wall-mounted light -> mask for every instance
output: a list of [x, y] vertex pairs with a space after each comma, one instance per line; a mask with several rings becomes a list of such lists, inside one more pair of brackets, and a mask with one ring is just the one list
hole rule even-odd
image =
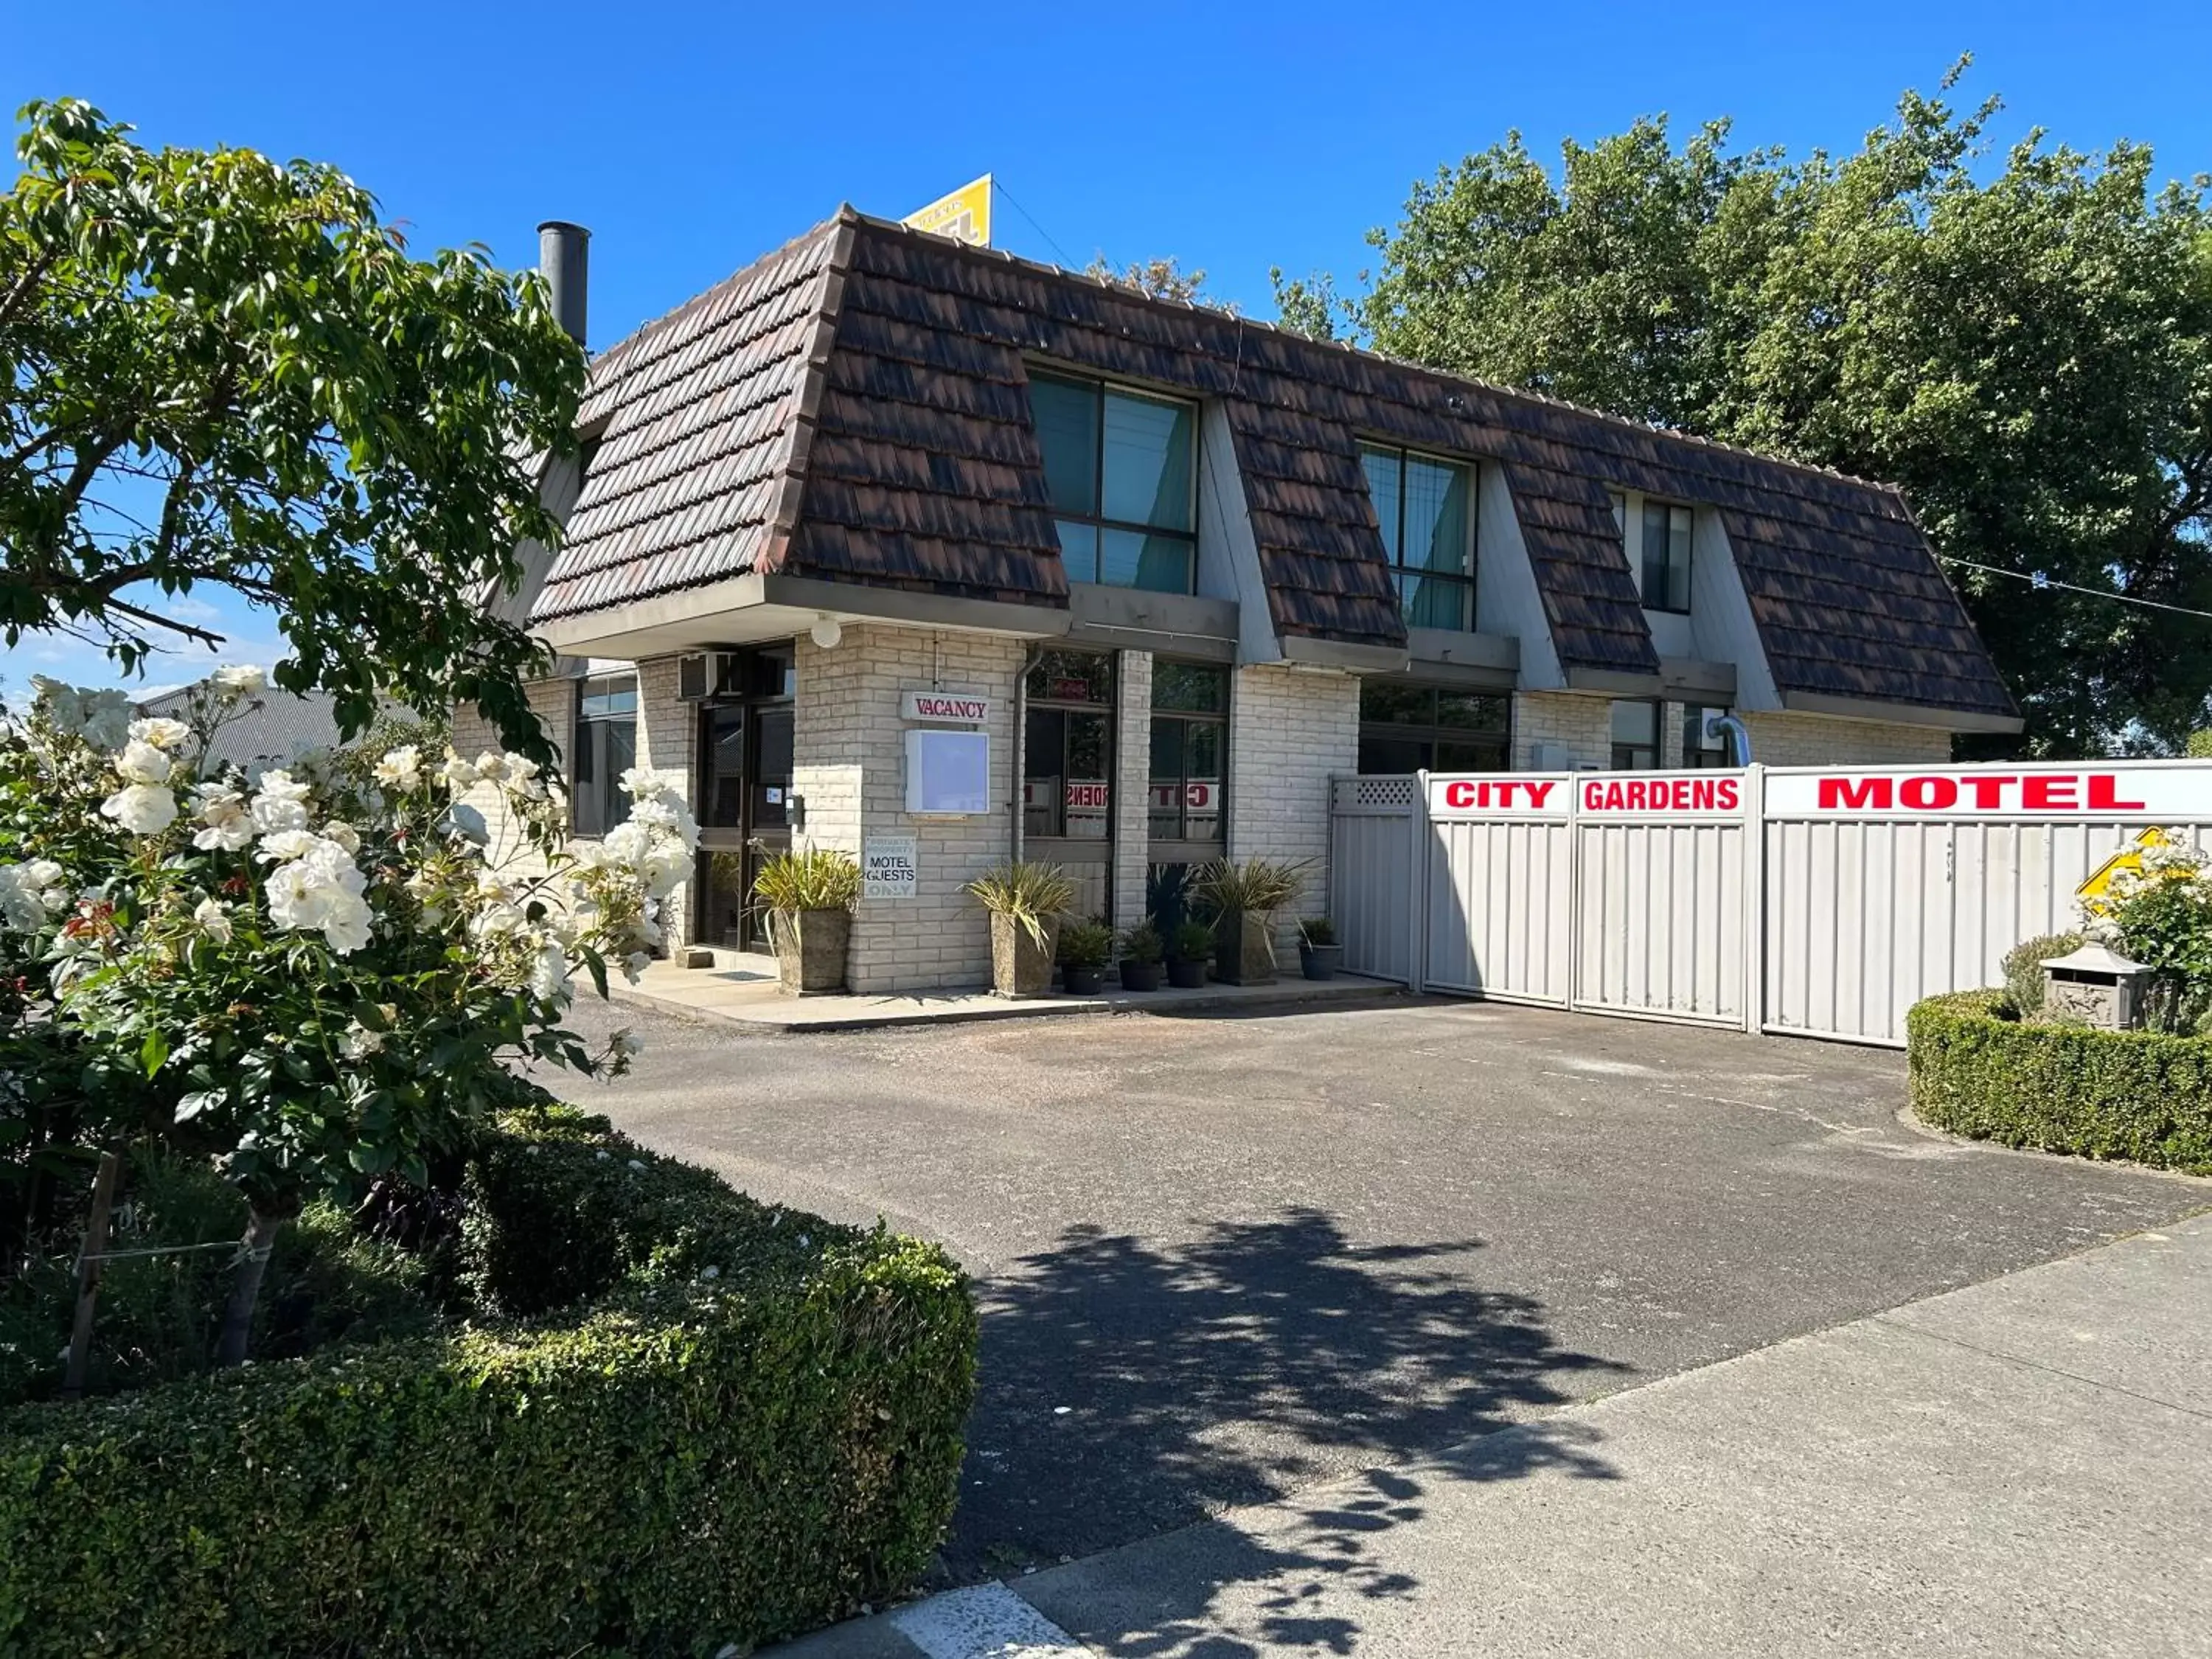
[[824, 650], [833, 648], [840, 643], [842, 636], [842, 626], [837, 619], [825, 613], [817, 617], [810, 629], [810, 637], [814, 644]]

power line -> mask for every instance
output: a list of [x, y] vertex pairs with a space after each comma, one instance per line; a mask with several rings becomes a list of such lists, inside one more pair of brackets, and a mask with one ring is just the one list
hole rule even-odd
[[2124, 593], [2090, 588], [2051, 579], [2039, 573], [2027, 573], [1993, 567], [1940, 552], [1937, 556], [1947, 562], [1987, 574], [2027, 581], [2039, 589], [2057, 589], [2150, 609], [2212, 621], [2212, 611], [2147, 599]]
[[993, 187], [1000, 194], [1004, 196], [1007, 201], [1060, 257], [1063, 264], [1072, 269], [1077, 264], [1041, 224], [1006, 189], [994, 174]]

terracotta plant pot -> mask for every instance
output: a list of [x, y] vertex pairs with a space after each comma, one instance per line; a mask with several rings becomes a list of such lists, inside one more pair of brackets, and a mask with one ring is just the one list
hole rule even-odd
[[770, 930], [778, 965], [780, 990], [785, 994], [803, 996], [838, 993], [845, 991], [852, 914], [843, 909], [815, 909], [804, 911], [772, 913]]
[[1045, 922], [1042, 942], [1011, 915], [994, 911], [990, 915], [994, 988], [999, 994], [1010, 997], [1042, 996], [1050, 990], [1057, 945], [1058, 920]]
[[1123, 990], [1133, 992], [1146, 992], [1158, 990], [1162, 983], [1162, 964], [1158, 962], [1139, 962], [1125, 958], [1119, 963], [1120, 981]]
[[1273, 984], [1278, 965], [1272, 937], [1272, 917], [1249, 912], [1230, 912], [1219, 916], [1214, 926], [1217, 950], [1214, 968], [1215, 976], [1224, 982], [1241, 985]]
[[1169, 986], [1177, 989], [1201, 989], [1206, 982], [1206, 962], [1202, 959], [1174, 958], [1165, 963]]
[[1326, 981], [1333, 979], [1341, 968], [1345, 948], [1340, 945], [1317, 945], [1301, 943], [1301, 965], [1304, 976], [1310, 981]]

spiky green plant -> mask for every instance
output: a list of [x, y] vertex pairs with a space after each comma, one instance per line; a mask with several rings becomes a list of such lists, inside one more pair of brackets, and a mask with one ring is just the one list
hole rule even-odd
[[762, 909], [787, 914], [811, 910], [851, 910], [856, 903], [861, 890], [861, 871], [851, 854], [833, 848], [816, 848], [801, 852], [776, 854], [761, 861], [754, 879], [754, 901]]
[[968, 884], [965, 890], [980, 901], [988, 913], [1010, 916], [1041, 946], [1048, 943], [1047, 925], [1074, 906], [1076, 895], [1074, 884], [1060, 866], [1035, 861], [1018, 860], [994, 868]]
[[1193, 875], [1188, 891], [1202, 905], [1223, 915], [1237, 913], [1267, 915], [1280, 909], [1297, 897], [1303, 885], [1303, 874], [1312, 860], [1285, 863], [1255, 858], [1237, 862], [1224, 858], [1209, 862]]

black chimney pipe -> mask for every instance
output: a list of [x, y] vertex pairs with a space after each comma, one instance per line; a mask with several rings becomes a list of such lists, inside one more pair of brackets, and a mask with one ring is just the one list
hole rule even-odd
[[538, 226], [540, 240], [539, 269], [550, 288], [551, 307], [558, 324], [580, 344], [586, 343], [589, 230], [570, 222], [548, 220]]

